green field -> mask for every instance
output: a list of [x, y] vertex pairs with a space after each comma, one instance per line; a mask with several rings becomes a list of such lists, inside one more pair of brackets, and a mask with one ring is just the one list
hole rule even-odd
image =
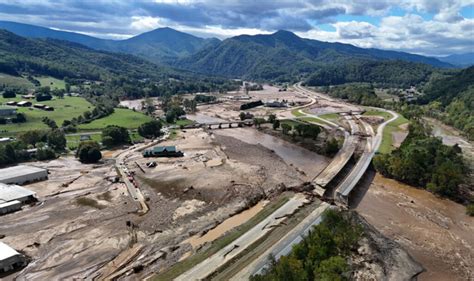
[[374, 110], [370, 109], [363, 113], [364, 116], [379, 116], [384, 118], [384, 120], [388, 120], [393, 117], [392, 116], [390, 113], [384, 111]]
[[319, 124], [326, 125], [326, 123], [316, 118], [312, 117], [301, 117], [303, 118], [299, 118], [299, 120], [302, 120], [307, 122]]
[[0, 73], [0, 85], [5, 85], [9, 86], [22, 88], [27, 89], [33, 89], [34, 85], [29, 81], [25, 78], [21, 76], [14, 76], [2, 73]]
[[52, 77], [44, 76], [33, 77], [39, 81], [42, 87], [48, 86], [52, 89], [65, 89], [65, 82], [64, 80], [60, 80]]
[[189, 125], [194, 124], [194, 121], [187, 119], [183, 119], [185, 120], [177, 120], [175, 123], [176, 125], [181, 126], [185, 126]]
[[301, 109], [295, 109], [291, 111], [292, 115], [296, 116], [297, 117], [305, 116], [305, 114], [300, 112], [299, 110]]
[[319, 115], [319, 117], [324, 119], [331, 120], [337, 119], [339, 118], [339, 114], [335, 113], [329, 113], [327, 114]]
[[[102, 136], [101, 132], [83, 132], [85, 133], [80, 133], [68, 135], [66, 135], [67, 145], [67, 147], [71, 150], [73, 150], [77, 148], [80, 142], [80, 135], [90, 135], [91, 139], [92, 140], [98, 142], [102, 142]], [[135, 131], [129, 131], [130, 137], [132, 142], [134, 143], [142, 141], [144, 139]]]
[[[50, 101], [40, 102], [43, 104], [54, 107], [55, 111], [48, 111], [32, 108], [18, 108], [18, 112], [25, 113], [27, 121], [26, 123], [0, 125], [0, 129], [3, 135], [8, 135], [24, 131], [38, 129], [47, 129], [47, 126], [41, 121], [42, 117], [47, 116], [56, 122], [59, 127], [64, 120], [69, 120], [82, 114], [86, 111], [94, 109], [92, 104], [91, 104], [83, 98], [79, 97], [66, 97], [63, 99], [54, 99]], [[4, 103], [8, 101], [17, 100], [15, 101], [21, 100], [21, 98], [5, 99], [0, 96], [0, 103]], [[6, 130], [6, 132], [2, 131]]]
[[410, 121], [400, 115], [398, 118], [386, 125], [385, 129], [384, 127], [382, 142], [378, 151], [379, 153], [383, 153], [384, 154], [389, 153], [394, 149], [393, 144], [392, 132], [393, 133], [401, 130], [400, 126], [409, 122]]
[[139, 112], [136, 112], [130, 109], [116, 108], [112, 114], [106, 117], [92, 121], [91, 123], [78, 125], [79, 130], [96, 130], [104, 128], [109, 125], [115, 125], [124, 127], [130, 129], [135, 129], [139, 126], [144, 123], [152, 120], [152, 118]]

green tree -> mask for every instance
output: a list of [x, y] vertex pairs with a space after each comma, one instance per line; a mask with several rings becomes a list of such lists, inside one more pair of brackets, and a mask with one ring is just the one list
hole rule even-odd
[[100, 147], [98, 143], [94, 141], [85, 141], [80, 143], [77, 149], [76, 154], [76, 158], [77, 158], [83, 163], [95, 163], [99, 161], [102, 157], [102, 155], [100, 151]]
[[43, 148], [38, 148], [36, 155], [36, 159], [40, 161], [48, 160], [56, 158], [56, 155], [54, 151], [50, 148], [46, 147], [41, 147]]
[[16, 96], [16, 91], [13, 89], [8, 88], [4, 90], [2, 94], [3, 98], [15, 98]]
[[27, 145], [30, 145], [35, 146], [37, 142], [44, 141], [47, 139], [45, 137], [46, 135], [44, 131], [36, 130], [31, 130], [19, 134], [18, 138], [24, 143]]
[[274, 114], [270, 114], [268, 117], [268, 123], [274, 123], [274, 122], [276, 119], [276, 115]]
[[283, 123], [282, 125], [281, 123], [282, 132], [284, 135], [288, 135], [292, 128], [289, 124], [285, 123]]
[[347, 275], [348, 275], [349, 267], [347, 263], [343, 257], [339, 256], [334, 256], [322, 261], [316, 269], [314, 273], [315, 280], [328, 281], [337, 281], [348, 280]]
[[244, 112], [240, 112], [239, 117], [241, 121], [242, 121], [246, 119], [246, 114]]
[[129, 144], [131, 141], [128, 131], [126, 128], [114, 125], [110, 125], [106, 127], [102, 130], [103, 145], [108, 146], [112, 146], [124, 144]]
[[66, 139], [64, 132], [58, 129], [54, 129], [47, 133], [47, 140], [48, 146], [57, 151], [63, 151], [66, 147], [67, 140]]
[[340, 150], [338, 141], [334, 138], [331, 138], [325, 142], [324, 151], [325, 155], [333, 155], [335, 154]]
[[138, 131], [139, 135], [146, 138], [155, 138], [160, 136], [161, 134], [162, 125], [160, 121], [155, 120], [151, 120], [153, 121], [147, 122], [139, 126]]
[[254, 123], [254, 124], [256, 128], [260, 128], [261, 126], [261, 124], [265, 123], [265, 120], [262, 118], [255, 118], [253, 119]]
[[276, 119], [275, 119], [272, 124], [274, 130], [277, 130], [280, 126], [280, 121]]

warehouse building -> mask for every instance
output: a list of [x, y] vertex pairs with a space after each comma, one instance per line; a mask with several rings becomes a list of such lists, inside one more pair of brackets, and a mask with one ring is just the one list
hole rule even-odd
[[23, 204], [25, 204], [36, 201], [37, 200], [36, 195], [36, 193], [23, 187], [16, 185], [12, 185], [4, 184], [0, 183], [0, 203], [2, 203], [14, 201], [19, 201]]
[[25, 188], [17, 185], [9, 185], [0, 183], [0, 215], [2, 215], [20, 210], [22, 205], [37, 201], [36, 193]]
[[20, 201], [16, 200], [8, 202], [0, 203], [0, 215], [2, 215], [14, 212], [20, 210], [21, 210], [22, 203]]
[[34, 182], [48, 179], [48, 170], [32, 166], [19, 165], [17, 166], [1, 169], [0, 170], [0, 183], [9, 184], [22, 184]]
[[15, 250], [4, 243], [0, 241], [0, 273], [4, 273], [25, 266], [27, 263], [25, 258], [19, 253]]

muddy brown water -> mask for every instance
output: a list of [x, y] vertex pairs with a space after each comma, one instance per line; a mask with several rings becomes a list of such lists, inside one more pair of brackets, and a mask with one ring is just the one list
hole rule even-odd
[[474, 274], [474, 218], [466, 215], [465, 207], [450, 200], [439, 198], [424, 190], [411, 187], [393, 180], [387, 179], [377, 174], [370, 185], [368, 190], [356, 209], [368, 222], [374, 226], [386, 236], [396, 241], [427, 269], [417, 280], [474, 280]]
[[205, 234], [201, 236], [197, 235], [191, 237], [182, 243], [190, 243], [194, 249], [205, 243], [213, 241], [218, 238], [224, 234], [228, 231], [246, 222], [253, 217], [262, 210], [266, 203], [266, 201], [261, 201], [252, 207], [225, 220], [214, 228], [209, 231]]
[[323, 156], [273, 136], [263, 133], [251, 128], [236, 128], [234, 129], [217, 130], [213, 132], [220, 135], [232, 137], [244, 142], [255, 145], [259, 144], [270, 150], [274, 151], [275, 154], [282, 158], [285, 163], [291, 164], [306, 174], [308, 178], [312, 178], [321, 172], [328, 164], [330, 160], [329, 158]]

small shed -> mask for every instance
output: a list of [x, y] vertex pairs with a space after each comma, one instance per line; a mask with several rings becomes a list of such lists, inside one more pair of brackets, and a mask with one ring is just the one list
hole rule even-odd
[[27, 99], [34, 99], [37, 97], [33, 94], [28, 94], [26, 95], [22, 95], [22, 98]]
[[157, 146], [150, 149], [148, 149], [143, 152], [143, 156], [146, 157], [181, 157], [184, 155], [180, 150], [179, 152], [175, 146]]
[[47, 106], [44, 104], [34, 104], [33, 107], [40, 109], [43, 109]]
[[17, 103], [17, 106], [24, 107], [29, 107], [33, 104], [29, 101], [21, 101]]

